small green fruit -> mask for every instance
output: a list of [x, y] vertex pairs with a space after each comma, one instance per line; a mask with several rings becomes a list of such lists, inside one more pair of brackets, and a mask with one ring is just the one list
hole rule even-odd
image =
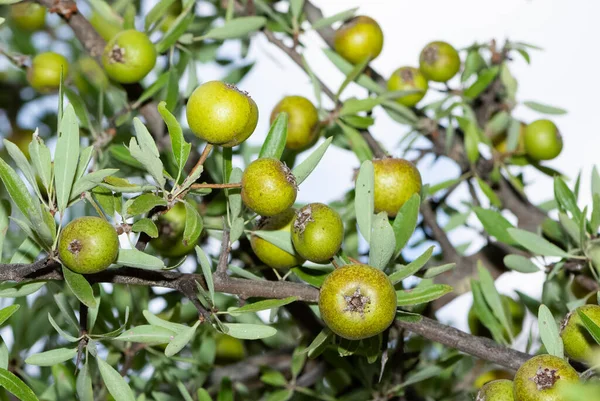
[[259, 158], [248, 165], [243, 174], [241, 184], [241, 194], [244, 204], [253, 211], [258, 214], [264, 216], [274, 216], [284, 212], [292, 206], [296, 199], [297, 193], [297, 187], [296, 180], [290, 169], [283, 163], [277, 159], [273, 158]]
[[319, 308], [321, 316], [327, 326], [335, 333], [341, 337], [352, 340], [358, 340], [374, 336], [382, 332], [389, 327], [396, 315], [397, 299], [394, 287], [386, 275], [380, 270], [370, 266], [356, 264], [340, 267], [328, 275], [320, 289]]
[[515, 401], [513, 390], [513, 382], [510, 380], [496, 380], [488, 383], [481, 388], [476, 397], [476, 401]]
[[303, 207], [297, 212], [293, 222], [292, 236], [292, 240], [294, 247], [300, 256], [315, 263], [327, 263], [338, 251], [341, 247], [344, 234], [344, 228], [341, 218], [337, 212], [326, 205], [319, 203], [312, 203]]
[[446, 82], [456, 75], [460, 68], [461, 62], [458, 53], [455, 48], [446, 42], [436, 41], [428, 44], [422, 51], [420, 55], [420, 70], [428, 80], [439, 82]]
[[525, 130], [524, 139], [526, 154], [532, 159], [537, 161], [542, 160], [551, 160], [558, 156], [562, 150], [563, 146], [562, 136], [560, 134], [556, 126], [552, 121], [545, 119], [541, 119], [528, 124]]
[[102, 38], [106, 41], [110, 41], [118, 34], [123, 30], [118, 21], [114, 20], [108, 20], [98, 13], [94, 11], [89, 18], [89, 22]]
[[420, 90], [422, 92], [418, 92], [397, 98], [396, 101], [401, 104], [408, 107], [414, 107], [425, 95], [428, 89], [428, 81], [418, 68], [411, 67], [401, 67], [394, 72], [388, 81], [387, 86], [388, 90], [395, 91]]
[[[507, 132], [502, 132], [501, 134], [497, 135], [492, 139], [492, 143], [495, 150], [500, 153], [504, 154], [508, 153], [507, 146], [507, 141], [508, 139]], [[521, 156], [525, 154], [525, 135], [526, 125], [523, 123], [521, 123], [520, 127], [520, 132], [516, 149], [512, 153], [516, 156]]]
[[577, 311], [584, 312], [595, 324], [600, 325], [600, 306], [596, 305], [585, 305], [579, 307], [567, 315], [561, 326], [561, 337], [563, 340], [565, 353], [572, 359], [581, 362], [587, 362], [585, 357], [589, 357], [592, 351], [592, 347], [597, 347], [596, 342], [585, 327]]
[[[513, 336], [516, 337], [521, 333], [525, 316], [525, 307], [520, 303], [510, 297], [505, 295], [501, 295], [504, 311], [511, 320], [513, 331]], [[491, 338], [492, 336], [490, 332], [479, 319], [475, 310], [474, 306], [472, 306], [468, 314], [468, 323], [471, 334], [478, 336]], [[502, 336], [508, 340], [510, 337], [507, 331], [503, 329]]]
[[115, 228], [104, 219], [97, 217], [81, 217], [71, 222], [63, 229], [59, 239], [58, 250], [59, 256], [63, 264], [74, 272], [82, 274], [93, 274], [107, 269], [117, 258], [119, 247], [119, 241]]
[[374, 205], [376, 214], [385, 210], [389, 217], [394, 217], [407, 200], [414, 194], [419, 194], [421, 190], [422, 184], [421, 175], [415, 165], [408, 160], [402, 159], [387, 158], [385, 159], [378, 159], [373, 161], [374, 171]]
[[241, 91], [234, 86], [218, 81], [210, 81], [196, 88], [189, 98], [186, 111], [189, 127], [195, 135], [209, 143], [226, 147], [233, 147], [245, 141], [255, 130], [258, 120], [258, 109], [255, 103], [246, 92]]
[[335, 32], [334, 41], [334, 48], [337, 53], [351, 63], [356, 64], [362, 61], [368, 57], [373, 61], [381, 53], [383, 46], [383, 33], [378, 23], [372, 18], [365, 16], [357, 16], [346, 22]]
[[511, 380], [511, 392], [512, 390], [512, 380], [514, 377], [514, 375], [507, 371], [499, 369], [492, 369], [478, 376], [473, 385], [477, 389], [481, 389], [485, 385], [490, 382], [498, 380]]
[[547, 355], [540, 355], [532, 358], [525, 362], [518, 370], [515, 376], [514, 383], [514, 393], [516, 401], [562, 401], [559, 391], [559, 386], [569, 383], [575, 383], [579, 382], [579, 377], [577, 372], [564, 360], [555, 356]]
[[[287, 252], [258, 236], [253, 234], [251, 237], [251, 247], [258, 258], [269, 267], [277, 269], [287, 269], [302, 264], [304, 261], [297, 253], [291, 254]], [[280, 231], [291, 232], [292, 222], [296, 213], [295, 209], [291, 208], [281, 214], [270, 217], [262, 217], [257, 226], [257, 230], [274, 231]]]
[[236, 362], [242, 360], [246, 357], [246, 351], [243, 343], [240, 339], [223, 334], [219, 334], [216, 338], [216, 351], [215, 358], [218, 363], [229, 363]]
[[45, 25], [46, 8], [33, 2], [27, 1], [11, 5], [10, 17], [15, 26], [24, 31], [31, 32], [41, 30]]
[[154, 46], [146, 34], [132, 29], [119, 32], [107, 44], [104, 50], [102, 61], [105, 70], [108, 76], [116, 82], [125, 83], [134, 83], [139, 81], [145, 77], [155, 66], [157, 56], [156, 51]]
[[194, 249], [197, 242], [184, 243], [183, 238], [183, 234], [185, 229], [186, 219], [186, 208], [184, 203], [180, 202], [174, 205], [168, 212], [160, 216], [156, 222], [159, 234], [158, 237], [150, 241], [151, 246], [159, 252], [163, 256], [169, 258], [177, 258], [186, 255]]
[[36, 90], [41, 93], [49, 93], [58, 89], [60, 85], [61, 69], [63, 74], [63, 78], [66, 79], [69, 70], [67, 59], [62, 55], [52, 52], [40, 53], [32, 59], [32, 67], [27, 70], [27, 79], [30, 85]]
[[318, 129], [319, 117], [318, 112], [314, 105], [307, 99], [301, 96], [287, 96], [280, 101], [272, 111], [270, 119], [271, 125], [279, 114], [279, 113], [284, 112], [288, 114], [288, 128], [286, 146], [289, 149], [297, 151], [305, 149], [314, 143], [318, 135]]

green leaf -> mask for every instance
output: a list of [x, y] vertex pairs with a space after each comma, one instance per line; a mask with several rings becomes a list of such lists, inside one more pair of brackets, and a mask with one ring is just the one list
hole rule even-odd
[[[40, 247], [30, 238], [26, 238], [21, 244], [10, 260], [10, 264], [21, 263], [32, 263], [39, 254], [40, 252]], [[21, 284], [7, 283], [0, 283], [0, 288], [6, 288], [3, 286], [18, 286]], [[0, 289], [0, 297], [2, 293], [3, 293]]]
[[146, 319], [151, 325], [161, 327], [171, 331], [178, 334], [188, 327], [178, 323], [171, 322], [167, 320], [162, 319], [147, 310], [143, 310], [143, 315]]
[[65, 280], [68, 286], [76, 297], [85, 305], [91, 308], [96, 308], [96, 300], [93, 293], [92, 287], [83, 275], [74, 272], [65, 266], [62, 266], [62, 272]]
[[20, 170], [39, 196], [39, 191], [35, 176], [34, 170], [25, 156], [18, 146], [4, 138], [3, 142], [6, 149], [18, 168]]
[[257, 230], [252, 232], [253, 235], [256, 235], [281, 249], [291, 254], [295, 253], [292, 243], [291, 237], [291, 233], [287, 231], [283, 230], [278, 230], [274, 231], [270, 230]]
[[374, 169], [373, 164], [370, 160], [366, 160], [361, 165], [356, 182], [355, 207], [357, 222], [359, 230], [365, 240], [370, 243], [371, 233], [373, 225], [374, 201]]
[[166, 124], [167, 125], [171, 142], [172, 151], [175, 159], [178, 171], [180, 175], [188, 159], [192, 145], [186, 142], [184, 138], [182, 128], [177, 120], [166, 107], [166, 102], [160, 102], [158, 106], [158, 110]]
[[168, 358], [176, 354], [191, 341], [200, 323], [198, 320], [192, 327], [188, 327], [175, 336], [167, 346], [165, 350], [165, 354]]
[[208, 258], [206, 254], [202, 248], [196, 245], [195, 250], [197, 255], [197, 259], [201, 266], [203, 275], [205, 279], [207, 288], [208, 289], [211, 301], [214, 303], [215, 296], [214, 283], [212, 274], [212, 269]]
[[51, 183], [52, 171], [51, 156], [50, 151], [41, 138], [37, 134], [37, 129], [33, 136], [33, 138], [29, 146], [29, 150], [31, 162], [41, 180], [44, 187], [48, 189]]
[[94, 398], [92, 386], [92, 380], [90, 375], [89, 368], [87, 361], [86, 361], [79, 373], [77, 377], [76, 384], [76, 388], [78, 399], [81, 401], [94, 401]]
[[349, 143], [351, 149], [356, 155], [360, 162], [362, 162], [373, 159], [373, 155], [371, 150], [369, 146], [359, 131], [345, 124], [338, 120], [336, 124], [341, 127], [344, 134]]
[[88, 174], [75, 181], [75, 183], [73, 186], [71, 195], [70, 200], [73, 200], [77, 198], [82, 194], [96, 187], [104, 181], [106, 177], [110, 176], [118, 172], [118, 169], [101, 169]]
[[389, 276], [390, 281], [394, 284], [396, 284], [408, 277], [415, 274], [417, 272], [428, 262], [432, 255], [435, 248], [435, 246], [432, 246], [425, 251], [425, 252], [410, 263], [406, 266], [402, 266]]
[[278, 114], [269, 131], [259, 153], [259, 158], [271, 158], [280, 159], [285, 148], [288, 130], [288, 114], [284, 112]]
[[582, 217], [581, 211], [577, 205], [577, 201], [575, 195], [568, 187], [564, 181], [558, 176], [554, 176], [554, 194], [560, 210], [571, 212], [577, 223]]
[[550, 310], [546, 306], [542, 304], [539, 309], [538, 316], [538, 321], [540, 336], [546, 350], [549, 354], [560, 358], [564, 358], [564, 348], [562, 340], [560, 336], [558, 327], [554, 318]]
[[321, 160], [329, 146], [333, 140], [333, 137], [328, 138], [317, 148], [303, 161], [295, 167], [292, 171], [296, 179], [296, 183], [299, 185], [309, 176], [316, 167]]
[[543, 256], [551, 256], [568, 258], [569, 254], [550, 242], [534, 233], [528, 231], [515, 228], [511, 228], [507, 230], [510, 236], [519, 244], [531, 252]]
[[223, 26], [212, 28], [201, 38], [219, 40], [232, 39], [246, 36], [250, 33], [257, 31], [265, 25], [267, 21], [266, 17], [254, 16], [247, 17], [239, 17], [226, 22]]
[[184, 400], [185, 401], [194, 401], [192, 397], [188, 391], [185, 387], [185, 386], [180, 380], [177, 384], [177, 387], [181, 394]]
[[203, 221], [198, 211], [197, 206], [189, 201], [185, 201], [186, 217], [185, 226], [183, 236], [183, 244], [187, 246], [189, 244], [195, 243], [198, 239], [202, 231], [203, 227]]
[[90, 122], [90, 118], [87, 110], [84, 103], [83, 99], [74, 91], [68, 87], [64, 87], [65, 93], [70, 103], [73, 107], [75, 113], [79, 120], [81, 127], [85, 129], [89, 130], [93, 132], [93, 127]]
[[[195, 3], [190, 4], [192, 5], [186, 7], [182, 13], [176, 18], [167, 31], [156, 45], [156, 49], [157, 53], [161, 54], [165, 52], [179, 40], [181, 36], [185, 33], [195, 17], [194, 13], [189, 12], [192, 10]], [[169, 76], [168, 71], [165, 75]]]
[[17, 298], [25, 296], [32, 294], [36, 292], [40, 289], [46, 285], [46, 281], [34, 281], [36, 282], [18, 283], [12, 283], [8, 282], [0, 283], [0, 298]]
[[600, 327], [590, 318], [589, 318], [587, 314], [580, 309], [577, 309], [577, 312], [582, 321], [583, 324], [586, 328], [589, 333], [594, 339], [599, 346], [600, 344]]
[[156, 145], [148, 130], [140, 120], [136, 117], [133, 121], [137, 138], [131, 138], [129, 146], [129, 150], [131, 154], [136, 160], [140, 162], [155, 180], [158, 185], [164, 189], [165, 181], [163, 174], [164, 167], [162, 162], [159, 157], [159, 153]]
[[502, 207], [502, 203], [499, 197], [498, 196], [489, 185], [488, 183], [483, 180], [478, 177], [477, 176], [477, 181], [481, 190], [486, 196], [489, 200], [491, 204], [499, 208]]
[[498, 212], [490, 209], [486, 209], [479, 207], [474, 207], [473, 210], [482, 224], [487, 233], [497, 239], [497, 240], [505, 243], [511, 245], [515, 244], [514, 238], [508, 234], [507, 230], [514, 227], [507, 219]]
[[456, 263], [447, 263], [449, 264], [444, 264], [439, 266], [431, 267], [426, 270], [423, 276], [426, 279], [436, 277], [436, 276], [452, 269], [456, 267]]
[[158, 76], [158, 78], [149, 86], [144, 90], [136, 102], [137, 105], [140, 105], [144, 103], [149, 99], [153, 97], [166, 85], [169, 79], [169, 72], [167, 71]]
[[395, 239], [394, 231], [389, 222], [386, 212], [381, 212], [376, 215], [372, 222], [372, 229], [369, 256], [369, 264], [372, 266], [382, 270], [386, 267], [394, 254], [396, 244]]
[[133, 224], [131, 228], [133, 232], [143, 232], [152, 238], [158, 238], [158, 229], [155, 223], [151, 219], [147, 218], [144, 218], [137, 221]]
[[1, 325], [9, 318], [20, 308], [20, 304], [15, 304], [8, 306], [0, 310], [0, 325]]
[[177, 0], [161, 0], [153, 6], [151, 10], [146, 14], [144, 21], [144, 30], [148, 31], [151, 26], [158, 21], [167, 14], [169, 7]]
[[326, 277], [331, 271], [326, 270], [322, 270], [312, 269], [305, 267], [295, 267], [291, 269], [294, 274], [303, 281], [315, 287], [320, 288], [322, 285]]
[[165, 269], [165, 263], [160, 259], [154, 256], [145, 253], [134, 248], [130, 249], [120, 249], [117, 259], [115, 263], [121, 266], [134, 267], [151, 270]]
[[48, 351], [31, 355], [25, 359], [25, 363], [32, 365], [41, 366], [50, 366], [64, 362], [73, 359], [77, 354], [77, 348], [60, 348]]
[[231, 336], [236, 338], [250, 340], [254, 340], [266, 338], [270, 337], [276, 334], [277, 330], [273, 327], [265, 325], [257, 324], [231, 323], [222, 323], [228, 330], [227, 334]]
[[34, 393], [22, 380], [12, 373], [5, 369], [0, 368], [0, 386], [5, 388], [8, 391], [16, 396], [19, 400], [24, 401], [39, 401]]
[[321, 331], [315, 338], [308, 347], [304, 350], [310, 358], [315, 358], [319, 356], [325, 349], [334, 337], [333, 332], [329, 328], [325, 327]]
[[208, 391], [202, 388], [199, 388], [197, 391], [198, 401], [213, 401], [208, 392]]
[[512, 270], [514, 270], [523, 273], [535, 273], [540, 270], [529, 258], [519, 255], [506, 255], [503, 260], [505, 265]]
[[452, 286], [441, 284], [436, 284], [428, 286], [418, 287], [413, 289], [396, 291], [398, 306], [406, 306], [422, 304], [435, 300], [447, 294], [453, 290]]
[[396, 243], [394, 255], [399, 255], [401, 251], [408, 242], [416, 227], [418, 219], [420, 203], [421, 198], [420, 198], [419, 194], [413, 194], [404, 204], [399, 210], [394, 220], [392, 227], [394, 232]]
[[2, 261], [3, 245], [9, 226], [9, 218], [11, 211], [11, 206], [9, 201], [5, 199], [0, 199], [0, 261]]
[[295, 20], [297, 20], [301, 14], [304, 4], [304, 0], [290, 0], [290, 10], [292, 15]]
[[233, 243], [239, 239], [242, 235], [244, 233], [245, 227], [245, 222], [243, 217], [236, 217], [232, 219], [230, 233], [230, 242]]
[[342, 108], [340, 111], [340, 116], [345, 117], [349, 117], [358, 113], [371, 110], [378, 105], [382, 103], [386, 100], [384, 96], [381, 96], [377, 98], [370, 98], [360, 99], [352, 98], [344, 101]]
[[[334, 65], [346, 76], [353, 70], [355, 66], [350, 63], [341, 56], [331, 49], [327, 48], [323, 50], [325, 54]], [[386, 92], [386, 89], [381, 86], [371, 78], [366, 75], [367, 74], [362, 74], [356, 79], [356, 83], [361, 86], [377, 94], [382, 94]]]
[[59, 210], [62, 214], [66, 208], [69, 201], [72, 188], [78, 163], [80, 142], [79, 141], [79, 128], [73, 106], [69, 104], [65, 110], [61, 124], [61, 130], [57, 141], [54, 162], [55, 185], [57, 204]]
[[530, 101], [526, 101], [522, 103], [529, 108], [533, 110], [544, 114], [555, 115], [560, 115], [568, 113], [566, 110], [561, 108], [546, 105], [536, 102]]
[[383, 102], [383, 108], [391, 118], [400, 123], [407, 125], [414, 126], [418, 123], [419, 119], [413, 111], [409, 108], [395, 101], [391, 100], [387, 100]]
[[272, 386], [280, 387], [284, 387], [287, 385], [287, 381], [285, 377], [281, 372], [273, 370], [268, 370], [260, 376], [260, 380], [265, 383]]
[[353, 66], [353, 67], [346, 75], [345, 79], [338, 90], [337, 95], [336, 93], [336, 98], [339, 98], [344, 90], [348, 85], [359, 77], [370, 61], [370, 57], [365, 57], [365, 58]]
[[345, 21], [351, 19], [356, 13], [359, 7], [354, 7], [356, 8], [349, 9], [326, 18], [322, 18], [312, 23], [312, 28], [316, 30], [327, 27], [339, 21]]
[[473, 295], [473, 307], [478, 318], [481, 322], [492, 334], [494, 340], [502, 344], [507, 343], [502, 332], [502, 327], [487, 304], [484, 297], [482, 288], [480, 283], [475, 280], [471, 280], [471, 287]]
[[480, 73], [477, 79], [470, 87], [465, 90], [463, 94], [466, 98], [471, 99], [475, 99], [494, 81], [497, 76], [499, 72], [499, 66], [495, 66]]
[[289, 304], [297, 300], [297, 297], [289, 297], [282, 299], [272, 299], [249, 303], [241, 307], [232, 307], [228, 309], [226, 313], [234, 316], [238, 316], [243, 313], [255, 313], [259, 311], [267, 310], [284, 306]]
[[508, 333], [512, 333], [512, 327], [508, 317], [501, 298], [495, 286], [494, 280], [489, 271], [484, 267], [480, 261], [478, 261], [478, 270], [481, 288], [484, 298], [494, 314], [498, 319]]
[[152, 325], [140, 325], [125, 331], [113, 339], [118, 341], [133, 342], [151, 344], [167, 344], [175, 337], [176, 333], [166, 328]]
[[[231, 217], [234, 218], [240, 216], [242, 209], [242, 202], [241, 193], [240, 189], [227, 189], [226, 192], [228, 200], [229, 208], [231, 213]], [[238, 183], [242, 181], [243, 171], [237, 167], [232, 169], [230, 175], [228, 183]]]
[[135, 401], [134, 395], [131, 389], [123, 377], [112, 367], [108, 363], [97, 357], [97, 362], [100, 373], [108, 391], [114, 398], [120, 401]]

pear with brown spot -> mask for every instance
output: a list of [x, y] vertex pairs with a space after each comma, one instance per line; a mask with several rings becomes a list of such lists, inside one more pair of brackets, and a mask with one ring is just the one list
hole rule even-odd
[[514, 393], [516, 401], [563, 401], [559, 388], [562, 384], [577, 383], [579, 379], [578, 373], [564, 360], [558, 357], [550, 355], [538, 355], [525, 362], [518, 370], [514, 379]]
[[382, 271], [371, 266], [355, 264], [341, 267], [329, 274], [320, 289], [319, 308], [322, 319], [333, 332], [341, 337], [352, 340], [358, 340], [374, 336], [382, 332], [389, 327], [396, 315], [397, 301], [395, 289], [389, 279]]

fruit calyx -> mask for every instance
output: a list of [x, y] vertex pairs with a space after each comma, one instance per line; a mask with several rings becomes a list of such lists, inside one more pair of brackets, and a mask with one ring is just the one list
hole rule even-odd
[[408, 83], [413, 83], [414, 81], [414, 75], [413, 71], [407, 68], [406, 68], [401, 71], [400, 72], [400, 76], [402, 79], [404, 81]]
[[298, 230], [300, 234], [304, 232], [306, 225], [310, 222], [314, 222], [310, 205], [309, 205], [297, 211], [297, 217], [294, 223], [294, 229]]
[[235, 91], [250, 98], [249, 92], [239, 89], [236, 85], [228, 83], [224, 83], [227, 88]]
[[436, 45], [430, 45], [424, 50], [423, 54], [423, 58], [425, 62], [429, 64], [433, 64], [437, 61], [438, 57], [438, 46]]
[[352, 295], [348, 296], [344, 295], [344, 299], [346, 302], [346, 306], [342, 311], [354, 312], [358, 312], [364, 320], [365, 314], [365, 309], [371, 301], [369, 297], [362, 295], [360, 288], [361, 287], [357, 287], [355, 291]]
[[287, 182], [293, 185], [296, 190], [300, 189], [299, 188], [295, 177], [290, 168], [284, 163], [286, 162], [282, 163], [282, 168], [284, 173], [286, 177]]
[[568, 324], [570, 320], [571, 317], [575, 311], [574, 309], [573, 311], [569, 312], [562, 321], [560, 325], [560, 332], [562, 333]]
[[109, 62], [110, 64], [119, 63], [124, 64], [125, 62], [125, 49], [121, 47], [117, 44], [115, 44], [111, 50], [109, 56]]
[[79, 240], [75, 239], [76, 240], [71, 241], [68, 246], [68, 251], [73, 254], [77, 255], [83, 248], [83, 246], [81, 242]]
[[555, 369], [543, 368], [540, 366], [537, 371], [534, 377], [529, 379], [535, 383], [536, 383], [537, 389], [539, 391], [547, 389], [552, 388], [556, 382], [560, 379], [560, 376], [555, 373], [559, 370]]

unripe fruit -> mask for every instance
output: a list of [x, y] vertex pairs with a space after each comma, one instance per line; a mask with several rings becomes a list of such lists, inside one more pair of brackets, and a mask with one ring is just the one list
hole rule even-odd
[[340, 267], [328, 275], [320, 289], [319, 308], [321, 316], [327, 326], [335, 333], [341, 337], [352, 340], [358, 340], [374, 336], [382, 332], [389, 327], [396, 315], [397, 299], [394, 287], [386, 275], [380, 270], [370, 266], [356, 264]]
[[58, 250], [59, 256], [63, 264], [74, 272], [82, 274], [93, 274], [107, 269], [117, 258], [119, 247], [119, 241], [115, 228], [104, 219], [97, 217], [81, 217], [71, 222], [62, 230], [58, 245]]
[[307, 99], [301, 96], [287, 96], [280, 101], [272, 111], [270, 119], [271, 125], [279, 114], [279, 113], [284, 112], [288, 114], [288, 127], [286, 145], [287, 148], [296, 151], [305, 149], [315, 142], [318, 135], [318, 129], [319, 117], [318, 112], [314, 105]]
[[412, 195], [420, 193], [422, 185], [421, 175], [415, 165], [409, 161], [404, 159], [384, 158], [386, 159], [378, 159], [373, 161], [374, 173], [374, 205], [376, 214], [382, 211], [387, 212], [388, 216], [392, 217], [396, 216], [397, 212]]
[[439, 41], [435, 41], [428, 44], [422, 51], [420, 55], [420, 70], [428, 80], [439, 82], [446, 82], [456, 75], [460, 68], [461, 62], [458, 53], [455, 48], [446, 42]]
[[300, 256], [315, 263], [326, 263], [336, 254], [341, 247], [344, 234], [344, 229], [342, 219], [336, 211], [321, 203], [312, 203], [303, 207], [297, 212], [293, 222], [292, 236], [292, 240], [294, 247]]
[[[287, 269], [302, 264], [304, 260], [300, 256], [295, 253], [291, 254], [278, 247], [258, 236], [253, 234], [251, 237], [251, 247], [258, 258], [269, 267], [279, 269]], [[292, 222], [295, 216], [295, 210], [291, 208], [281, 214], [270, 217], [263, 217], [260, 221], [257, 227], [258, 230], [273, 231], [282, 231], [291, 232]]]
[[239, 339], [223, 334], [221, 334], [216, 337], [216, 349], [215, 358], [218, 363], [227, 363], [236, 362], [244, 359], [246, 355], [246, 351], [243, 342]]
[[379, 56], [383, 47], [383, 33], [377, 22], [372, 18], [365, 16], [357, 16], [346, 22], [335, 32], [334, 41], [334, 48], [337, 53], [351, 63], [356, 64], [362, 61], [368, 57], [372, 60]]
[[493, 369], [486, 372], [477, 377], [473, 384], [474, 388], [481, 389], [485, 385], [490, 382], [498, 380], [511, 380], [511, 384], [514, 375], [507, 371], [499, 369]]
[[118, 21], [108, 20], [98, 13], [94, 11], [89, 18], [89, 22], [102, 38], [107, 42], [114, 38], [116, 35], [122, 31], [122, 27], [116, 22]]
[[63, 56], [53, 52], [40, 53], [32, 59], [32, 67], [27, 70], [27, 79], [30, 85], [36, 90], [41, 93], [49, 93], [59, 88], [60, 84], [61, 71], [62, 69], [63, 79], [66, 79], [68, 72], [68, 60]]
[[402, 67], [394, 71], [387, 84], [388, 91], [396, 91], [419, 90], [422, 92], [418, 92], [397, 98], [396, 101], [401, 104], [408, 107], [414, 107], [425, 95], [428, 89], [428, 81], [418, 68], [411, 67]]
[[109, 84], [108, 78], [100, 65], [96, 61], [96, 60], [89, 56], [83, 56], [75, 64], [75, 70], [73, 76], [73, 81], [81, 93], [88, 93], [90, 90], [90, 85], [99, 90], [105, 90]]
[[264, 216], [274, 216], [284, 212], [292, 206], [296, 199], [297, 193], [297, 187], [296, 180], [290, 169], [283, 163], [277, 159], [273, 158], [259, 158], [248, 165], [243, 174], [241, 184], [241, 194], [244, 204], [253, 211], [258, 214]]
[[[508, 153], [507, 148], [507, 142], [508, 138], [506, 132], [503, 132], [492, 139], [493, 146], [496, 151], [502, 154]], [[526, 154], [525, 147], [525, 131], [527, 126], [521, 122], [520, 127], [520, 131], [517, 145], [516, 149], [512, 153], [517, 156]]]
[[[521, 333], [525, 316], [525, 307], [520, 303], [510, 297], [505, 295], [501, 295], [503, 306], [505, 313], [511, 320], [513, 331], [513, 337], [517, 336]], [[491, 338], [492, 336], [490, 332], [478, 318], [474, 306], [472, 306], [468, 314], [468, 323], [471, 334], [478, 336]], [[510, 337], [505, 329], [503, 329], [502, 334], [504, 338], [509, 339]]]
[[174, 205], [168, 212], [162, 215], [157, 219], [156, 223], [159, 233], [158, 237], [150, 241], [151, 246], [159, 252], [162, 256], [174, 258], [180, 257], [187, 254], [193, 250], [197, 242], [183, 243], [183, 236], [186, 220], [186, 208], [184, 203], [180, 202]]
[[513, 390], [513, 382], [509, 380], [496, 380], [491, 382], [490, 382], [481, 388], [476, 397], [476, 401], [515, 401]]
[[584, 312], [595, 324], [600, 325], [600, 306], [596, 305], [585, 305], [578, 308], [567, 315], [561, 326], [561, 337], [563, 340], [565, 353], [572, 359], [581, 362], [586, 362], [586, 357], [590, 356], [592, 351], [592, 347], [597, 347], [597, 344], [584, 325], [577, 311]]
[[551, 160], [558, 156], [562, 150], [563, 146], [562, 138], [556, 126], [552, 121], [545, 119], [541, 119], [528, 124], [525, 130], [524, 139], [526, 153], [532, 160]]
[[11, 5], [10, 17], [15, 26], [24, 31], [32, 32], [44, 28], [45, 24], [46, 8], [38, 4], [28, 1]]
[[233, 147], [245, 141], [255, 130], [258, 120], [258, 109], [255, 103], [246, 92], [241, 91], [234, 86], [218, 81], [211, 81], [203, 84], [194, 90], [188, 101], [186, 113], [189, 126], [195, 135], [209, 143], [226, 147]]
[[122, 83], [134, 83], [139, 81], [147, 75], [152, 70], [155, 65], [157, 56], [155, 48], [147, 35], [141, 32], [132, 29], [120, 32], [111, 39], [107, 44], [104, 50], [102, 61], [105, 70], [108, 76], [115, 81]]
[[516, 401], [561, 401], [559, 386], [570, 383], [577, 383], [579, 379], [578, 373], [564, 360], [555, 356], [547, 355], [540, 355], [532, 358], [525, 362], [518, 370], [515, 376], [514, 383], [514, 393]]

